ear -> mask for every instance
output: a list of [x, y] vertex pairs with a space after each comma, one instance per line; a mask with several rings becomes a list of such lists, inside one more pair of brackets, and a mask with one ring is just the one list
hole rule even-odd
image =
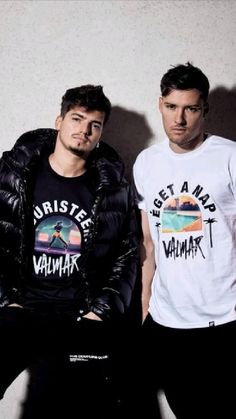
[[163, 97], [161, 97], [163, 96], [159, 97], [159, 110], [162, 114], [163, 101]]
[[55, 121], [55, 126], [56, 130], [58, 130], [59, 131], [61, 127], [61, 123], [63, 118], [62, 117], [60, 114], [59, 117], [58, 115]]

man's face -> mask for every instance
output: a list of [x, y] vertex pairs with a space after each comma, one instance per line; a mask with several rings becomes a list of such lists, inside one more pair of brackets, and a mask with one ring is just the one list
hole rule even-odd
[[207, 106], [200, 96], [200, 92], [196, 89], [192, 89], [188, 90], [172, 90], [167, 96], [159, 98], [159, 108], [162, 116], [163, 126], [167, 136], [168, 136], [172, 150], [178, 153], [186, 152], [198, 147], [203, 140], [204, 136], [203, 128], [204, 116], [207, 110]]
[[58, 140], [60, 144], [60, 147], [73, 153], [73, 154], [86, 159], [89, 154], [96, 146], [100, 139], [102, 133], [105, 115], [105, 113], [100, 111], [88, 111], [83, 107], [77, 106], [66, 113], [65, 117], [59, 116], [57, 117], [55, 126], [58, 131]]

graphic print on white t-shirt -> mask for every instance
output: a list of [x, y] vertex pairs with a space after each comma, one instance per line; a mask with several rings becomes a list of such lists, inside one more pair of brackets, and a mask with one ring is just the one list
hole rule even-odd
[[54, 278], [68, 277], [79, 270], [78, 264], [78, 260], [81, 254], [81, 247], [87, 236], [89, 227], [91, 220], [86, 211], [74, 203], [70, 203], [64, 200], [60, 201], [55, 200], [51, 201], [44, 202], [40, 205], [35, 206], [34, 211], [35, 235], [33, 261], [34, 275], [47, 278]]
[[[200, 184], [194, 184], [192, 188], [187, 181], [185, 181], [177, 191], [174, 184], [169, 185], [160, 191], [153, 201], [153, 209], [150, 210], [150, 214], [155, 218], [155, 226], [159, 231], [160, 236], [166, 258], [183, 258], [187, 259], [189, 257], [193, 258], [200, 254], [205, 259], [203, 248], [201, 246], [201, 242], [204, 236], [204, 225], [208, 226], [209, 247], [213, 248], [213, 224], [218, 221], [212, 215], [216, 209], [215, 204], [211, 201], [210, 196]], [[209, 217], [205, 218], [202, 214], [201, 208], [209, 211]]]
[[181, 195], [176, 198], [170, 198], [164, 206], [162, 214], [162, 223], [161, 221], [162, 228], [162, 232], [176, 232], [193, 231], [197, 231], [202, 230], [202, 218], [200, 209], [195, 199], [190, 196], [185, 195]]

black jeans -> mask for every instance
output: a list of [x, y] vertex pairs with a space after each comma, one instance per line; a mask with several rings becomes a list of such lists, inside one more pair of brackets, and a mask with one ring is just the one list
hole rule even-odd
[[236, 333], [236, 321], [222, 325], [205, 328], [191, 329], [175, 329], [162, 326], [153, 321], [149, 314], [142, 327], [138, 340], [138, 358], [136, 364], [136, 397], [133, 404], [133, 410], [137, 409], [141, 416], [150, 419], [156, 419], [160, 417], [157, 399], [157, 389], [163, 389], [172, 410], [178, 419], [232, 419], [236, 417], [235, 386], [236, 367], [234, 342]]
[[6, 389], [22, 370], [28, 367], [31, 374], [29, 388], [29, 396], [27, 400], [22, 418], [27, 419], [44, 417], [71, 418], [78, 417], [78, 408], [87, 410], [87, 417], [111, 417], [115, 403], [113, 390], [111, 381], [113, 365], [113, 360], [112, 356], [114, 340], [113, 331], [110, 326], [104, 322], [85, 319], [77, 321], [75, 317], [52, 312], [48, 313], [40, 313], [35, 311], [13, 307], [0, 308], [0, 396], [2, 397]]

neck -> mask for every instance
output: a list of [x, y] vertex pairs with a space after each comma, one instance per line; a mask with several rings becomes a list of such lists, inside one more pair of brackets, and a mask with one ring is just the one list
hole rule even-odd
[[201, 133], [201, 135], [183, 144], [179, 144], [181, 145], [175, 143], [170, 140], [169, 141], [170, 148], [176, 153], [180, 154], [189, 152], [194, 150], [201, 146], [201, 145], [205, 140], [207, 138], [207, 134]]
[[66, 156], [61, 156], [63, 155], [58, 156], [54, 151], [49, 157], [49, 163], [51, 167], [55, 172], [61, 176], [66, 177], [77, 177], [82, 175], [86, 171], [85, 162], [86, 161], [77, 157], [73, 158], [66, 158]]

